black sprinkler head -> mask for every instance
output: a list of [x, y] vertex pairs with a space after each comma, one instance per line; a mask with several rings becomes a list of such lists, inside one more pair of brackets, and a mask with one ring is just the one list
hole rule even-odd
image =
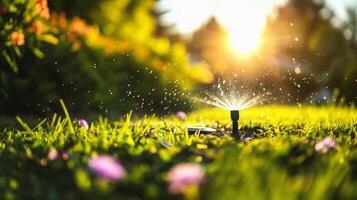
[[238, 121], [239, 119], [239, 110], [231, 110], [231, 117], [232, 121]]
[[232, 126], [232, 134], [238, 134], [238, 128], [239, 114], [239, 110], [231, 110], [231, 114]]

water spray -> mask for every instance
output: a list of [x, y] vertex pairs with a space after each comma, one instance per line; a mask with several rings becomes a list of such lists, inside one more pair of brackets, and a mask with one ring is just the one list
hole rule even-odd
[[239, 110], [231, 110], [230, 113], [231, 113], [232, 127], [232, 133], [233, 135], [237, 135], [238, 133], [238, 128], [239, 114]]
[[213, 86], [214, 92], [204, 93], [204, 97], [198, 98], [198, 101], [223, 109], [230, 112], [232, 123], [232, 135], [238, 135], [239, 121], [239, 112], [243, 110], [253, 106], [261, 103], [261, 99], [259, 95], [249, 90], [245, 89], [247, 87], [243, 87], [243, 85], [237, 83], [236, 81], [232, 80], [228, 81], [224, 80]]

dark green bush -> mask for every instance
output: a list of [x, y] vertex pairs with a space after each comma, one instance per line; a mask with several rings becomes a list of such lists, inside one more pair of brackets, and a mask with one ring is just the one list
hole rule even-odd
[[187, 100], [182, 90], [175, 81], [162, 78], [162, 75], [152, 69], [149, 63], [145, 63], [137, 59], [133, 53], [106, 55], [102, 49], [94, 49], [83, 45], [79, 51], [72, 51], [72, 42], [62, 42], [55, 47], [49, 45], [44, 48], [48, 56], [44, 59], [39, 60], [29, 56], [20, 61], [23, 68], [18, 74], [13, 73], [9, 70], [1, 72], [1, 107], [5, 113], [32, 113], [36, 114], [57, 112], [59, 99], [62, 98], [67, 102], [69, 109], [74, 113], [82, 113], [87, 114], [93, 112], [98, 112], [105, 115], [115, 115], [132, 110], [136, 110], [142, 113], [146, 112], [155, 111], [155, 113], [165, 113], [166, 110], [187, 109]]

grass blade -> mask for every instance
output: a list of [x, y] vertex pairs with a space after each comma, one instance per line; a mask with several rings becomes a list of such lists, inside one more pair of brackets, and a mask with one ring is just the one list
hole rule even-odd
[[70, 117], [69, 113], [67, 109], [63, 100], [61, 99], [60, 98], [60, 103], [65, 114], [66, 118], [68, 122], [69, 128], [71, 133], [74, 133], [74, 130], [71, 118]]

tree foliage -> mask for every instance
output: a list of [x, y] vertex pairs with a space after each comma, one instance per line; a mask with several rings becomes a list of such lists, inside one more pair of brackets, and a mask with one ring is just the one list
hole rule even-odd
[[[330, 97], [334, 91], [338, 91], [340, 97], [345, 97], [349, 102], [357, 100], [357, 92], [353, 89], [357, 84], [356, 65], [357, 50], [356, 45], [357, 9], [353, 7], [347, 9], [348, 21], [338, 25], [335, 22], [336, 17], [331, 9], [326, 6], [324, 1], [304, 0], [290, 0], [278, 7], [268, 18], [262, 33], [260, 45], [249, 57], [240, 56], [233, 53], [227, 46], [227, 32], [218, 23], [216, 19], [211, 19], [203, 26], [193, 34], [188, 46], [194, 61], [205, 61], [214, 72], [216, 77], [241, 79], [253, 88], [267, 89], [284, 102], [300, 102], [304, 100], [311, 102], [321, 102], [322, 98]], [[327, 95], [321, 94], [327, 91]]]
[[14, 72], [18, 71], [17, 59], [20, 58], [24, 51], [29, 50], [35, 55], [40, 58], [44, 57], [43, 53], [40, 49], [41, 43], [45, 42], [55, 44], [59, 43], [53, 35], [53, 30], [45, 23], [49, 18], [49, 11], [47, 5], [47, 1], [41, 0], [30, 0], [26, 1], [20, 0], [5, 0], [0, 2], [0, 47], [2, 56], [0, 58], [0, 65], [3, 67], [10, 67]]
[[[269, 19], [265, 30], [266, 43], [265, 46], [276, 56], [280, 57], [284, 56], [293, 61], [294, 65], [301, 68], [304, 76], [314, 75], [313, 79], [319, 86], [319, 88], [326, 88], [331, 91], [336, 89], [340, 90], [342, 96], [346, 97], [350, 101], [355, 101], [357, 97], [357, 93], [350, 88], [357, 83], [355, 81], [357, 77], [351, 69], [355, 60], [357, 51], [350, 45], [353, 40], [354, 19], [351, 8], [347, 10], [350, 17], [346, 27], [337, 26], [333, 23], [334, 13], [321, 1], [303, 0], [305, 1], [291, 0], [284, 5], [278, 8], [274, 17]], [[315, 92], [311, 88], [305, 87], [308, 93]], [[351, 34], [350, 41], [345, 34], [346, 31]]]
[[182, 109], [190, 107], [187, 101], [187, 94], [196, 84], [210, 81], [211, 75], [210, 71], [203, 66], [190, 66], [184, 45], [180, 43], [171, 43], [167, 38], [159, 38], [154, 36], [155, 22], [151, 14], [155, 1], [92, 1], [81, 8], [79, 1], [51, 1], [50, 7], [52, 11], [46, 26], [54, 30], [58, 44], [54, 46], [42, 45], [44, 54], [43, 59], [37, 59], [31, 54], [25, 54], [19, 60], [19, 74], [13, 74], [7, 71], [2, 71], [1, 82], [1, 106], [6, 113], [23, 112], [41, 113], [56, 110], [53, 102], [58, 102], [59, 97], [65, 99], [73, 112], [81, 111], [85, 113], [95, 112], [115, 114], [133, 109], [140, 112], [157, 110], [157, 113], [177, 110], [179, 105]]

